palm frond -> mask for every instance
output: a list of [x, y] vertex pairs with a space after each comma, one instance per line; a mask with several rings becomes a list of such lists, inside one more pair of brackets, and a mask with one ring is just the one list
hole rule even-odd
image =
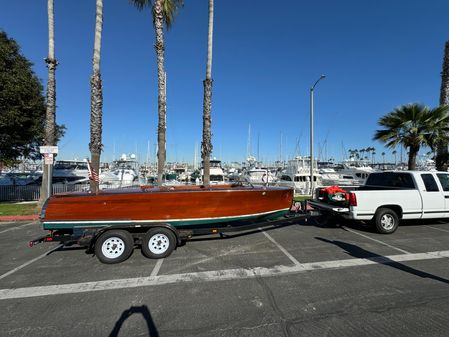
[[142, 10], [146, 7], [148, 7], [152, 6], [152, 0], [129, 0], [129, 2], [139, 10], [141, 11]]
[[[168, 31], [168, 29], [170, 29], [174, 21], [174, 19], [179, 9], [184, 6], [184, 0], [163, 0], [162, 3], [162, 14], [164, 23]], [[153, 14], [153, 25], [154, 23], [156, 18], [155, 7], [155, 0], [151, 0], [153, 1], [152, 16]]]
[[412, 103], [397, 107], [391, 112], [379, 119], [378, 123], [383, 129], [376, 131], [373, 138], [375, 140], [379, 140], [385, 143], [387, 147], [393, 148], [399, 144], [409, 147], [419, 148], [421, 146], [425, 145], [435, 149], [437, 143], [442, 140], [449, 139], [448, 135], [449, 129], [449, 115], [447, 106], [442, 106], [432, 109], [417, 103]]

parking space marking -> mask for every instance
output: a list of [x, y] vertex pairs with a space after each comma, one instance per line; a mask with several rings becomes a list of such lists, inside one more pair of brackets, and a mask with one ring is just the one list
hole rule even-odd
[[0, 230], [0, 234], [10, 231], [19, 229], [36, 223], [32, 222], [30, 223], [28, 223], [20, 226], [8, 228], [8, 229], [1, 231]]
[[48, 255], [52, 252], [58, 249], [64, 245], [62, 244], [59, 245], [43, 254], [17, 267], [2, 275], [0, 275], [0, 280], [10, 275], [27, 266], [44, 257]]
[[443, 229], [436, 227], [428, 225], [425, 227], [427, 227], [440, 231], [449, 233], [449, 230]]
[[373, 238], [358, 232], [351, 229], [345, 226], [342, 226], [343, 229], [350, 232], [366, 238], [373, 241], [381, 244], [393, 249], [401, 252], [405, 254], [412, 254], [412, 253], [402, 249], [394, 246], [387, 243]]
[[266, 237], [273, 243], [293, 262], [295, 266], [302, 266], [302, 264], [297, 260], [283, 247], [273, 238], [261, 228], [259, 228]]
[[350, 259], [305, 263], [301, 265], [287, 266], [280, 265], [269, 268], [261, 267], [246, 269], [243, 268], [179, 274], [173, 274], [156, 276], [121, 279], [79, 283], [20, 288], [0, 289], [0, 300], [37, 297], [68, 294], [83, 293], [97, 291], [113, 290], [152, 286], [157, 286], [185, 282], [203, 282], [222, 281], [242, 279], [249, 279], [259, 277], [269, 277], [296, 274], [309, 271], [335, 269], [380, 264], [389, 264], [401, 262], [435, 259], [449, 258], [449, 250], [423, 253], [409, 254], [403, 254], [387, 256], [380, 256], [369, 258], [356, 258]]
[[150, 275], [150, 277], [158, 276], [157, 275], [160, 269], [164, 259], [158, 259], [155, 266], [152, 271]]

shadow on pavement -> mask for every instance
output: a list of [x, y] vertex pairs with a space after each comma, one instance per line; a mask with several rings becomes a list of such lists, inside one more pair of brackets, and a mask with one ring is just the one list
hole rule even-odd
[[[123, 312], [118, 320], [115, 325], [109, 336], [110, 337], [117, 337], [125, 321], [130, 317], [135, 314], [141, 314], [145, 320], [147, 325], [148, 331], [148, 336], [153, 337], [159, 337], [159, 333], [153, 321], [150, 311], [146, 305], [140, 306], [133, 306]], [[129, 335], [128, 333], [124, 332], [123, 335]]]
[[[357, 230], [368, 233], [372, 233], [379, 234], [374, 225], [368, 221], [354, 221], [343, 219], [337, 220], [337, 226], [344, 226], [352, 229]], [[408, 219], [406, 220], [401, 220], [399, 227], [407, 227], [411, 228], [416, 227], [421, 227], [425, 228], [426, 225], [436, 226], [449, 224], [447, 220], [435, 219]]]
[[398, 262], [392, 260], [382, 255], [377, 254], [366, 250], [356, 245], [351, 244], [337, 240], [329, 240], [324, 238], [318, 237], [314, 237], [318, 240], [336, 245], [337, 246], [344, 250], [347, 254], [356, 258], [362, 258], [370, 260], [380, 264], [386, 265], [400, 270], [423, 278], [427, 278], [431, 279], [448, 284], [449, 284], [449, 280], [426, 272], [421, 271], [417, 269], [410, 267]]

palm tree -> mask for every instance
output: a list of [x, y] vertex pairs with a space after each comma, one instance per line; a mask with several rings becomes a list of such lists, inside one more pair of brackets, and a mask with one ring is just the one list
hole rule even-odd
[[397, 158], [396, 154], [397, 156], [397, 151], [395, 150], [393, 150], [392, 153], [394, 155], [395, 161], [395, 167], [397, 163]]
[[[445, 42], [445, 47], [443, 61], [441, 76], [440, 100], [439, 102], [440, 106], [445, 106], [449, 105], [449, 41]], [[449, 154], [448, 153], [448, 142], [443, 141], [438, 144], [436, 160], [435, 161], [437, 170], [447, 171], [448, 167]]]
[[354, 159], [358, 158], [359, 154], [358, 156], [358, 150], [356, 149], [353, 150], [351, 149], [348, 150], [349, 154], [349, 159]]
[[155, 46], [157, 58], [158, 93], [158, 149], [157, 153], [158, 163], [158, 185], [162, 186], [162, 180], [166, 158], [166, 84], [165, 77], [164, 54], [164, 24], [167, 29], [170, 28], [174, 20], [175, 15], [179, 7], [183, 6], [183, 0], [130, 0], [133, 5], [139, 10], [142, 10], [147, 7], [152, 7], [152, 15], [156, 41]]
[[349, 155], [349, 159], [351, 159], [353, 156], [353, 150], [351, 149], [348, 150]]
[[211, 69], [212, 71], [212, 51], [213, 29], [214, 0], [209, 0], [209, 13], [208, 36], [208, 49], [207, 56], [206, 77], [203, 83], [204, 87], [203, 114], [203, 130], [202, 153], [203, 167], [204, 171], [203, 182], [206, 187], [208, 187], [210, 183], [210, 155], [212, 151], [211, 132], [211, 108], [212, 86]]
[[[56, 118], [56, 84], [55, 73], [58, 62], [55, 58], [54, 41], [54, 0], [48, 0], [47, 4], [48, 18], [48, 29], [49, 33], [48, 38], [48, 55], [45, 61], [47, 65], [48, 71], [47, 94], [47, 100], [45, 127], [44, 144], [48, 146], [56, 145], [56, 124], [55, 120]], [[51, 195], [51, 190], [48, 190], [48, 177], [49, 179], [48, 165], [43, 165], [42, 184], [40, 188], [40, 196], [39, 205], [42, 205], [46, 198]]]
[[369, 147], [369, 151], [371, 154], [372, 165], [373, 163], [374, 165], [374, 157], [376, 149], [373, 147]]
[[[93, 71], [90, 82], [91, 86], [91, 102], [90, 125], [90, 140], [89, 147], [91, 154], [91, 158], [92, 170], [97, 173], [97, 177], [98, 177], [100, 165], [100, 158], [102, 147], [102, 108], [103, 104], [102, 85], [100, 69], [100, 58], [103, 18], [103, 0], [96, 0], [96, 13], [95, 36], [94, 43], [93, 66]], [[98, 179], [90, 179], [91, 192], [99, 193], [99, 183]]]
[[359, 150], [361, 155], [361, 159], [363, 160], [364, 156], [366, 150], [363, 148]]
[[442, 79], [441, 83], [440, 98], [440, 105], [449, 105], [449, 41], [446, 41], [443, 62], [442, 70], [441, 75]]
[[413, 103], [401, 106], [379, 119], [378, 124], [385, 128], [381, 130], [377, 130], [374, 136], [374, 140], [379, 140], [385, 142], [388, 148], [393, 148], [399, 144], [409, 149], [408, 169], [413, 171], [416, 167], [416, 157], [421, 147], [426, 145], [433, 149], [438, 142], [447, 138], [447, 134], [449, 121], [448, 108], [440, 106], [436, 108], [432, 109], [420, 104]]

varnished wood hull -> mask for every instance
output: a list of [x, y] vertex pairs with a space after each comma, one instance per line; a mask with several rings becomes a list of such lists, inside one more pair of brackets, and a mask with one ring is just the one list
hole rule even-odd
[[285, 214], [291, 206], [293, 195], [293, 190], [289, 188], [275, 187], [258, 187], [224, 185], [214, 186], [207, 189], [197, 186], [187, 186], [160, 188], [151, 187], [138, 189], [125, 189], [113, 191], [104, 191], [97, 195], [86, 193], [71, 193], [56, 195], [50, 198], [44, 207], [41, 219], [45, 229], [109, 226], [115, 224], [138, 223], [167, 223], [177, 227], [193, 225], [209, 224], [255, 218], [271, 217]]

